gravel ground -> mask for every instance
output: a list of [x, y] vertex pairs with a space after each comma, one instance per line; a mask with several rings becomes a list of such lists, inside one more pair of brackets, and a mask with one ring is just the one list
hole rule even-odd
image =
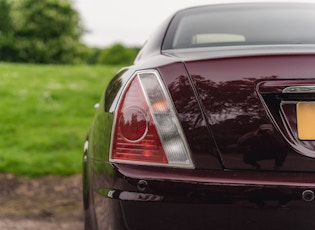
[[52, 176], [47, 176], [34, 179], [27, 179], [15, 176], [11, 174], [0, 174], [0, 202], [1, 206], [0, 211], [0, 230], [13, 230], [43, 229], [48, 230], [53, 229], [70, 230], [83, 229], [82, 187], [81, 184], [81, 175], [75, 175], [70, 177]]
[[0, 229], [3, 230], [31, 230], [38, 229], [45, 230], [67, 230], [74, 229], [74, 230], [78, 229], [83, 229], [83, 224], [79, 221], [68, 221], [60, 223], [50, 222], [43, 220], [22, 219], [22, 220], [5, 219], [1, 219], [0, 222]]

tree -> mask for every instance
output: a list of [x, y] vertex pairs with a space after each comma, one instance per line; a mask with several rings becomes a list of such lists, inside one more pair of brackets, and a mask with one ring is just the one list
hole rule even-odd
[[44, 63], [73, 63], [78, 62], [77, 58], [82, 46], [79, 41], [83, 31], [80, 21], [79, 14], [72, 8], [71, 3], [67, 0], [25, 0], [21, 1], [14, 1], [14, 16], [15, 38], [16, 45], [19, 52], [19, 61], [23, 62]]
[[12, 21], [10, 13], [11, 9], [11, 5], [9, 4], [7, 0], [0, 0], [0, 34], [7, 34], [11, 32], [12, 32]]
[[139, 50], [138, 48], [127, 48], [125, 47], [121, 44], [114, 44], [114, 45], [106, 49], [102, 50], [102, 51], [99, 55], [99, 63], [104, 64], [114, 64], [112, 65], [121, 64], [128, 65], [132, 64]]
[[14, 44], [13, 34], [14, 30], [13, 30], [11, 14], [11, 6], [8, 0], [0, 0], [0, 60], [3, 61], [11, 61], [15, 59], [16, 55], [15, 42]]

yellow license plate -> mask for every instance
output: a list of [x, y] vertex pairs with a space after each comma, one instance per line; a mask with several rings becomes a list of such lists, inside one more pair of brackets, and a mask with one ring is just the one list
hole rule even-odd
[[297, 124], [298, 138], [301, 140], [315, 140], [315, 102], [299, 102], [296, 107], [297, 109]]

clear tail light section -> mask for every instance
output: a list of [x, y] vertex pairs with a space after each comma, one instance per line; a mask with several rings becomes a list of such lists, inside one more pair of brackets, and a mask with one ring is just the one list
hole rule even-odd
[[154, 70], [148, 70], [146, 71], [140, 71], [135, 73], [125, 90], [119, 102], [117, 111], [115, 115], [115, 122], [113, 128], [111, 151], [111, 162], [116, 162], [145, 165], [157, 165], [175, 167], [193, 168], [193, 164], [190, 155], [190, 151], [174, 108], [167, 91], [158, 72]]

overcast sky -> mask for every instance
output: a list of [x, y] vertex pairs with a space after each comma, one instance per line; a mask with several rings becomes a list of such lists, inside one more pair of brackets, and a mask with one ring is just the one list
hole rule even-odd
[[[189, 0], [72, 0], [74, 6], [79, 12], [84, 25], [88, 30], [90, 31], [83, 36], [83, 42], [91, 46], [106, 47], [118, 42], [128, 46], [141, 46], [158, 25], [163, 22], [163, 20], [178, 10], [186, 7], [200, 5], [221, 3], [228, 2], [254, 2], [255, 0]], [[295, 0], [276, 0], [279, 2], [284, 2], [293, 1]], [[315, 0], [303, 0], [303, 2], [315, 2]], [[258, 0], [261, 2], [269, 2], [272, 0]]]

